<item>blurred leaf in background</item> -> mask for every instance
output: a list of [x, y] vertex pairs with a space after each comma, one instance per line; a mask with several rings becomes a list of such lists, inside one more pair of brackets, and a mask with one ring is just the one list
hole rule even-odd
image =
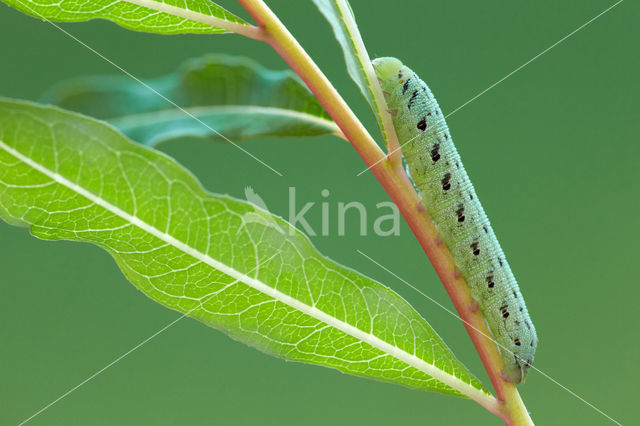
[[126, 75], [84, 77], [63, 82], [46, 93], [42, 101], [108, 121], [135, 141], [151, 146], [164, 141], [189, 137], [199, 137], [219, 141], [239, 141], [259, 137], [317, 136], [327, 134], [342, 134], [339, 129], [315, 97], [292, 71], [270, 71], [248, 58], [214, 54], [188, 61], [175, 73], [145, 82], [148, 88]]

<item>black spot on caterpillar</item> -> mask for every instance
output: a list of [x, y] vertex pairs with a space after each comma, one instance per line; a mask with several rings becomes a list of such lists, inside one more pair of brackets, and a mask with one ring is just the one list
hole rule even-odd
[[494, 281], [493, 280], [493, 276], [489, 276], [485, 279], [487, 280], [487, 284], [489, 288], [493, 288], [495, 285]]
[[[409, 99], [409, 100], [407, 103], [407, 108], [410, 110], [414, 102], [418, 95], [418, 91], [414, 91]], [[426, 118], [425, 121], [425, 128], [426, 126]]]
[[523, 382], [534, 358], [537, 341], [537, 336], [514, 277], [486, 215], [463, 166], [437, 102], [426, 84], [411, 70], [395, 58], [380, 58], [373, 61], [375, 71], [387, 96], [388, 109], [398, 111], [392, 118], [409, 174], [420, 193], [424, 207], [431, 217], [453, 257], [457, 267], [469, 286], [470, 291], [486, 320], [499, 347], [504, 364], [503, 377], [507, 380], [516, 383]]
[[408, 79], [403, 85], [403, 94], [405, 93], [409, 86], [410, 79]]
[[441, 181], [443, 190], [448, 191], [451, 187], [450, 181], [451, 175], [451, 173], [447, 172], [444, 176]]
[[458, 209], [456, 210], [457, 220], [459, 222], [464, 222], [465, 218], [466, 218], [464, 214], [464, 206], [462, 203], [458, 205]]
[[437, 162], [440, 158], [441, 157], [439, 153], [440, 144], [434, 144], [434, 146], [432, 150], [431, 151], [431, 159], [433, 162]]

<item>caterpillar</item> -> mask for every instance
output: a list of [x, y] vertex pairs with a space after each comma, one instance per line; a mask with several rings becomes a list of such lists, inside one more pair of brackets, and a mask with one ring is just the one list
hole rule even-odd
[[537, 344], [537, 336], [518, 285], [456, 150], [442, 112], [429, 88], [415, 73], [396, 58], [384, 57], [373, 60], [373, 66], [382, 87], [408, 172], [422, 199], [423, 204], [452, 255], [457, 267], [468, 284], [470, 292], [484, 317], [498, 345], [504, 365], [501, 376], [504, 380], [515, 383], [523, 383], [532, 364]]

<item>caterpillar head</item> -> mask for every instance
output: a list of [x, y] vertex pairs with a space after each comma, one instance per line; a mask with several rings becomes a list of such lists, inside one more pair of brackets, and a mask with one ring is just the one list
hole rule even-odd
[[394, 88], [408, 80], [414, 73], [407, 67], [403, 65], [401, 61], [396, 58], [390, 57], [383, 57], [372, 60], [372, 63], [377, 76], [381, 84], [382, 90], [388, 93], [392, 92]]

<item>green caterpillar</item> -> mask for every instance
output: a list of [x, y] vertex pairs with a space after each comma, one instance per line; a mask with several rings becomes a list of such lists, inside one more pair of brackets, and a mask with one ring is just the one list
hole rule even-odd
[[373, 65], [381, 84], [399, 141], [408, 172], [420, 193], [423, 203], [452, 255], [498, 344], [505, 367], [502, 373], [503, 379], [515, 383], [523, 383], [533, 361], [537, 343], [537, 336], [522, 295], [493, 230], [464, 168], [438, 104], [428, 87], [416, 74], [397, 59], [388, 57], [375, 59]]

